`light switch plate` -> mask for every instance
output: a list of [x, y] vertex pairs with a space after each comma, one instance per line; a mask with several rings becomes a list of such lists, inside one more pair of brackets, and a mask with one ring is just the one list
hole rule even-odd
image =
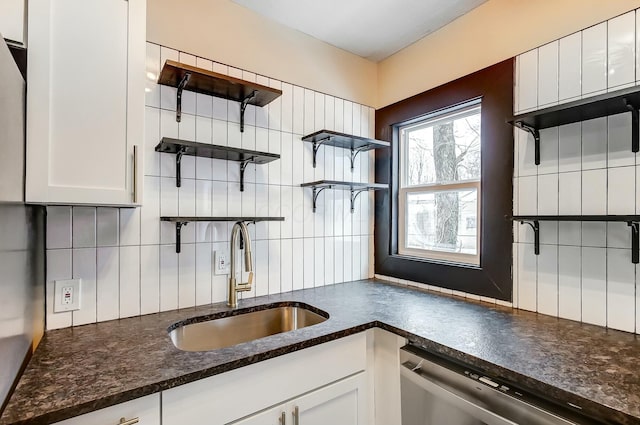
[[229, 266], [230, 264], [230, 257], [228, 251], [224, 250], [215, 250], [214, 253], [214, 275], [225, 275], [229, 274], [230, 270]]
[[81, 308], [81, 279], [72, 279], [70, 280], [56, 280], [54, 286], [54, 313], [78, 310]]

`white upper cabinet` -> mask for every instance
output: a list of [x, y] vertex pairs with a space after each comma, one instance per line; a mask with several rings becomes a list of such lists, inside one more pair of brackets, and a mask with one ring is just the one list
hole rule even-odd
[[608, 89], [614, 90], [630, 86], [635, 83], [635, 12], [630, 12], [610, 20], [608, 24]]
[[539, 48], [538, 56], [538, 101], [539, 107], [545, 107], [558, 103], [558, 78], [559, 66], [558, 62], [559, 58], [559, 42], [555, 41]]
[[81, 204], [132, 206], [139, 204], [143, 172], [141, 149], [144, 139], [145, 62], [146, 50], [146, 0], [30, 0], [28, 20], [29, 32], [28, 66], [26, 200], [33, 203], [56, 204]]
[[2, 0], [0, 3], [0, 33], [2, 37], [13, 42], [24, 44], [25, 38], [25, 0]]
[[604, 92], [607, 87], [607, 22], [593, 26], [582, 31], [582, 93], [583, 97], [595, 95]]

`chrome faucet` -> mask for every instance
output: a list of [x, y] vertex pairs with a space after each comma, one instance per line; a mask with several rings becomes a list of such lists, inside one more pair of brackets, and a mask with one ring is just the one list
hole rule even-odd
[[[253, 275], [251, 244], [249, 233], [246, 223], [242, 222], [236, 222], [233, 227], [231, 232], [230, 259], [231, 263], [230, 268], [230, 275], [228, 289], [228, 298], [227, 305], [232, 308], [236, 308], [238, 305], [237, 293], [251, 290]], [[250, 273], [246, 283], [236, 283], [236, 246], [239, 234], [241, 235], [244, 246], [244, 255], [245, 271]]]

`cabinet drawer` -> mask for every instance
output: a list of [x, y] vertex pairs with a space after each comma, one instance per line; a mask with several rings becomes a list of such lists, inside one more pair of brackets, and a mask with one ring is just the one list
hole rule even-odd
[[366, 333], [361, 333], [348, 337], [268, 360], [162, 392], [162, 424], [167, 425], [226, 423], [256, 412], [366, 369]]
[[[144, 397], [106, 408], [57, 423], [54, 425], [119, 425], [124, 417], [124, 422], [138, 420], [137, 425], [160, 425], [160, 394], [155, 394]], [[129, 422], [133, 425], [134, 422]]]

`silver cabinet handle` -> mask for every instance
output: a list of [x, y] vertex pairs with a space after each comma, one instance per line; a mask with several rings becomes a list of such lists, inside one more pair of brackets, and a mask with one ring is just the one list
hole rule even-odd
[[134, 144], [133, 149], [133, 180], [132, 178], [133, 186], [133, 203], [136, 204], [138, 203], [138, 146]]
[[139, 419], [138, 417], [128, 420], [126, 420], [123, 416], [120, 420], [118, 425], [132, 425], [137, 424], [139, 423]]
[[286, 425], [286, 413], [283, 411], [279, 420], [280, 421], [280, 425]]
[[297, 406], [295, 406], [292, 414], [293, 416], [293, 425], [299, 425], [299, 407]]

